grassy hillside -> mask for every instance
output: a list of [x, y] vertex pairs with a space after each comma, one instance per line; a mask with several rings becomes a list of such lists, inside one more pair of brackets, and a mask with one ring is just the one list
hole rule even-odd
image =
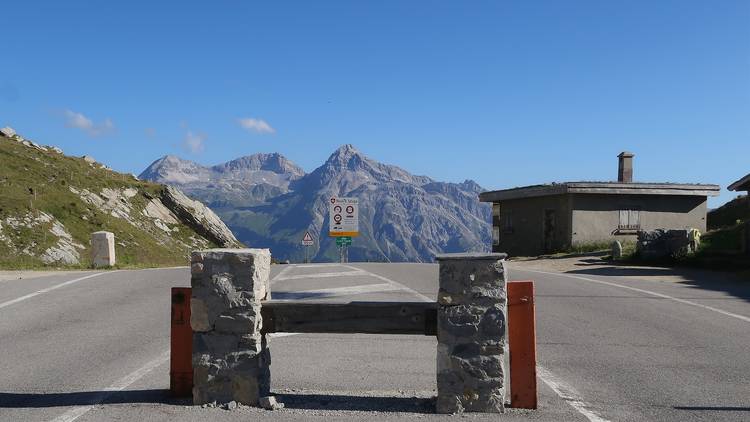
[[[34, 146], [0, 136], [0, 268], [27, 268], [45, 266], [90, 267], [89, 239], [92, 232], [106, 230], [115, 233], [118, 266], [157, 266], [186, 264], [190, 249], [214, 246], [179, 221], [169, 218], [168, 211], [163, 219], [158, 218], [158, 211], [164, 211], [158, 198], [162, 185], [140, 181], [132, 176], [111, 171], [100, 164], [66, 156], [49, 148], [45, 151]], [[56, 259], [60, 250], [80, 255], [78, 264]], [[152, 212], [144, 211], [148, 206]]]
[[724, 204], [718, 208], [708, 212], [707, 223], [709, 230], [712, 230], [724, 227], [730, 227], [736, 225], [738, 221], [746, 221], [750, 220], [750, 196], [742, 195]]

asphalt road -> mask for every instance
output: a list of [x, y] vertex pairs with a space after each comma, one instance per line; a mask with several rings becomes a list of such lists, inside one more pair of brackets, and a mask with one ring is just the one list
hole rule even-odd
[[[169, 287], [189, 285], [188, 268], [175, 269], [72, 273], [27, 279], [0, 281], [0, 421], [104, 421], [127, 420], [157, 421], [242, 420], [382, 420], [405, 419], [452, 420], [454, 416], [430, 414], [435, 392], [435, 338], [420, 336], [297, 334], [271, 338], [273, 390], [288, 407], [276, 412], [244, 407], [232, 411], [199, 407], [168, 398]], [[536, 280], [540, 410], [529, 412], [511, 410], [503, 415], [466, 415], [472, 420], [594, 421], [684, 421], [691, 420], [750, 421], [750, 285], [746, 283], [661, 283], [594, 274], [560, 274], [525, 271], [511, 266], [510, 278]], [[275, 265], [272, 272], [273, 299], [382, 300], [432, 300], [437, 292], [437, 266], [426, 264]]]

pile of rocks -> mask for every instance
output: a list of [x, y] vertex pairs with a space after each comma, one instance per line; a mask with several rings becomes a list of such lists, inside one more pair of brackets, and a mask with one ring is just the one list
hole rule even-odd
[[640, 258], [649, 260], [658, 259], [683, 257], [695, 252], [699, 243], [699, 235], [695, 229], [657, 229], [652, 231], [639, 231], [637, 235], [636, 254]]

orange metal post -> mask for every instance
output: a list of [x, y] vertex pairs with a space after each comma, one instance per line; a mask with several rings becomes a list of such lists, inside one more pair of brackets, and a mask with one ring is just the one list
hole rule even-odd
[[508, 296], [508, 327], [510, 362], [510, 374], [511, 408], [537, 409], [536, 347], [535, 324], [534, 287], [533, 281], [507, 282]]
[[192, 351], [192, 331], [190, 323], [190, 308], [191, 288], [182, 288], [174, 287], [171, 291], [171, 341], [170, 364], [170, 391], [172, 396], [179, 397], [191, 396], [193, 384]]

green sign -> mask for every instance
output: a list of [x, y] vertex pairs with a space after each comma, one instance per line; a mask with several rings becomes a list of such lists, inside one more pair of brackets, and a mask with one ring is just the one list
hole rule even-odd
[[337, 246], [348, 246], [352, 244], [352, 238], [347, 236], [342, 236], [344, 237], [338, 237], [336, 238], [336, 242]]

